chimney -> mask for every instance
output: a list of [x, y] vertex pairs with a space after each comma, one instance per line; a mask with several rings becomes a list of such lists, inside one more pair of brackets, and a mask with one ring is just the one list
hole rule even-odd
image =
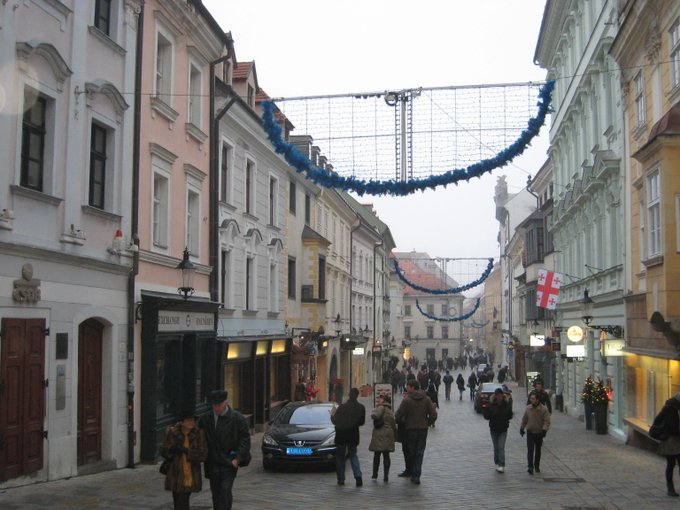
[[320, 151], [321, 152], [319, 147], [313, 145], [311, 148], [311, 155], [310, 159], [313, 164], [318, 167], [321, 167], [320, 158], [324, 157], [320, 155]]
[[310, 148], [312, 145], [313, 140], [312, 136], [308, 135], [294, 135], [290, 137], [290, 143], [296, 147], [299, 151], [309, 158], [310, 156]]

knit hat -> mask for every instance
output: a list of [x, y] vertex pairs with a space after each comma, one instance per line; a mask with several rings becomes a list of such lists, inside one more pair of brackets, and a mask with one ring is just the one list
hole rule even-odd
[[679, 401], [680, 401], [680, 392], [676, 393], [673, 397], [674, 398]]
[[493, 393], [499, 395], [497, 394], [503, 395], [504, 393], [504, 392], [502, 388], [496, 388]]

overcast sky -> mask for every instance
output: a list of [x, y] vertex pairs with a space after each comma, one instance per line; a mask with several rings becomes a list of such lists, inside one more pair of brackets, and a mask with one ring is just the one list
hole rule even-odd
[[[319, 95], [429, 87], [544, 81], [546, 72], [533, 63], [545, 0], [296, 0], [202, 0], [224, 30], [233, 33], [237, 61], [255, 60], [259, 85], [272, 97]], [[389, 226], [399, 251], [422, 251], [438, 257], [498, 257], [499, 252], [493, 195], [497, 177], [506, 174], [510, 194], [526, 186], [527, 177], [536, 173], [547, 157], [548, 126], [544, 126], [528, 151], [512, 164], [472, 182], [403, 197], [360, 197], [361, 203], [372, 202], [379, 217]]]

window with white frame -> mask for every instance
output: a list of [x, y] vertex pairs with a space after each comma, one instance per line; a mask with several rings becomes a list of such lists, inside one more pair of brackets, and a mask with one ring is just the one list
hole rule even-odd
[[255, 257], [254, 255], [249, 255], [246, 257], [245, 272], [245, 298], [244, 309], [254, 311], [252, 310], [257, 310], [256, 280], [257, 281]]
[[306, 193], [305, 196], [305, 224], [311, 226], [311, 199], [310, 195]]
[[45, 179], [47, 170], [46, 149], [48, 134], [48, 99], [40, 95], [32, 89], [26, 88], [24, 92], [24, 108], [22, 124], [21, 168], [20, 175], [20, 186], [43, 192], [45, 191]]
[[676, 19], [669, 32], [670, 39], [669, 52], [670, 53], [669, 58], [671, 65], [671, 87], [674, 88], [680, 86], [680, 19]]
[[187, 191], [186, 218], [186, 236], [185, 245], [193, 256], [198, 256], [199, 252], [200, 224], [200, 196], [198, 192], [190, 188]]
[[427, 326], [426, 327], [426, 334], [428, 339], [430, 339], [434, 338], [434, 326], [429, 325]]
[[270, 176], [269, 185], [269, 225], [274, 226], [278, 226], [277, 218], [278, 206], [278, 180], [275, 176]]
[[172, 73], [173, 45], [171, 39], [159, 30], [156, 32], [156, 48], [155, 71], [154, 93], [155, 97], [163, 101], [168, 105], [171, 105], [172, 83]]
[[255, 164], [252, 160], [246, 158], [245, 177], [245, 212], [249, 214], [255, 215], [255, 189], [256, 185]]
[[278, 264], [271, 261], [269, 271], [269, 311], [274, 313], [279, 311], [278, 289], [279, 287], [279, 277]]
[[659, 169], [655, 169], [646, 176], [646, 196], [647, 218], [648, 250], [648, 256], [653, 257], [661, 254], [661, 224], [660, 183]]
[[646, 234], [645, 215], [644, 204], [642, 199], [639, 204], [639, 213], [640, 223], [639, 230], [640, 230], [638, 242], [639, 243], [640, 257], [639, 270], [642, 271], [645, 269], [644, 262], [647, 258], [647, 252], [646, 245], [647, 247]]
[[107, 145], [108, 131], [104, 126], [92, 122], [91, 129], [90, 159], [89, 186], [89, 195], [88, 204], [93, 207], [104, 210], [105, 208], [106, 189], [108, 158], [108, 149]]
[[635, 106], [636, 118], [637, 126], [639, 127], [644, 125], [646, 121], [645, 100], [644, 93], [644, 79], [642, 75], [642, 70], [635, 76], [634, 81]]
[[167, 248], [168, 244], [169, 206], [169, 181], [168, 177], [154, 168], [153, 179], [153, 188], [152, 192], [153, 200], [152, 224], [153, 246], [161, 248]]
[[443, 325], [441, 328], [441, 337], [444, 339], [448, 339], [449, 337], [449, 327]]
[[199, 128], [201, 127], [202, 85], [202, 80], [200, 68], [190, 62], [189, 83], [188, 108], [188, 114], [187, 116], [188, 122]]
[[289, 212], [294, 215], [296, 214], [296, 186], [295, 182], [291, 181], [290, 180], [289, 187]]
[[220, 202], [229, 203], [231, 198], [231, 185], [232, 171], [231, 173], [232, 164], [233, 146], [223, 142], [221, 150], [220, 171]]
[[288, 257], [288, 277], [287, 281], [288, 289], [288, 299], [296, 299], [296, 257]]
[[233, 276], [232, 250], [222, 249], [221, 252], [221, 279], [221, 302], [224, 308], [233, 308], [233, 285], [232, 287]]
[[95, 0], [95, 7], [94, 26], [107, 35], [110, 35], [111, 31], [112, 0]]

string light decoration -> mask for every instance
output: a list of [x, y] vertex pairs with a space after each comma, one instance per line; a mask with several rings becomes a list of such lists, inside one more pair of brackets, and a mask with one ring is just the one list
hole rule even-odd
[[[507, 164], [525, 151], [544, 123], [548, 113], [554, 80], [542, 84], [532, 83], [458, 87], [446, 87], [298, 98], [280, 98], [275, 101], [263, 100], [263, 127], [275, 149], [296, 170], [320, 186], [354, 192], [358, 194], [402, 196], [479, 177]], [[283, 132], [279, 121], [282, 114], [296, 127], [296, 132], [309, 136], [332, 164], [332, 168], [317, 166], [293, 144], [282, 138]], [[529, 117], [537, 106], [537, 114]]]

